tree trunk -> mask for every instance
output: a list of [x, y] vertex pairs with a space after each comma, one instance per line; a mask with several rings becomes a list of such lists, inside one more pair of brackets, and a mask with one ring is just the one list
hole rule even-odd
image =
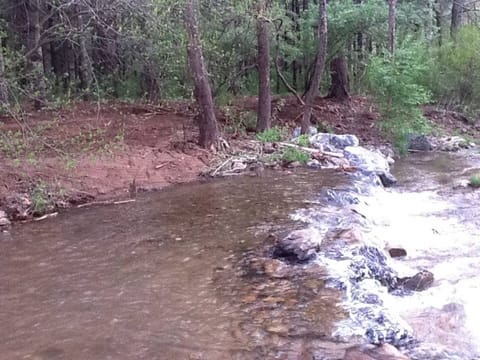
[[257, 130], [259, 132], [263, 131], [271, 127], [271, 97], [270, 74], [270, 45], [268, 25], [268, 21], [265, 17], [265, 13], [267, 8], [267, 0], [259, 0], [258, 7], [257, 32], [258, 49], [257, 60], [258, 65], [259, 85], [258, 107]]
[[348, 67], [346, 57], [342, 55], [332, 60], [330, 64], [331, 84], [329, 93], [327, 97], [336, 99], [342, 101], [349, 100], [350, 98], [348, 90], [349, 86]]
[[9, 100], [7, 83], [5, 77], [5, 67], [3, 53], [3, 47], [0, 42], [0, 103], [3, 107], [4, 106], [8, 105]]
[[30, 22], [29, 35], [28, 59], [30, 63], [30, 71], [32, 72], [33, 78], [32, 96], [34, 100], [34, 105], [35, 109], [40, 109], [46, 104], [46, 83], [44, 74], [42, 49], [41, 42], [41, 23], [40, 18], [41, 0], [30, 0], [27, 7], [28, 11], [28, 17]]
[[319, 90], [323, 75], [326, 59], [328, 35], [327, 18], [327, 0], [319, 0], [319, 17], [318, 36], [319, 46], [315, 66], [311, 80], [310, 86], [305, 95], [305, 102], [304, 111], [302, 119], [301, 129], [302, 133], [307, 133], [311, 123], [311, 117], [315, 99]]
[[463, 15], [465, 3], [465, 0], [453, 0], [451, 15], [451, 29], [450, 29], [452, 38], [453, 36], [454, 38], [460, 26], [462, 25], [463, 21]]
[[80, 64], [79, 68], [80, 82], [81, 87], [84, 91], [84, 100], [90, 100], [92, 96], [91, 88], [93, 81], [93, 71], [90, 57], [88, 53], [87, 42], [87, 30], [86, 30], [82, 13], [82, 9], [78, 5], [77, 10], [78, 15], [77, 17], [79, 36], [78, 40], [80, 53]]
[[200, 40], [197, 15], [198, 0], [188, 0], [186, 4], [185, 13], [185, 18], [187, 34], [188, 38], [187, 53], [190, 69], [194, 82], [194, 93], [199, 111], [199, 144], [205, 148], [215, 148], [219, 139], [219, 134], [217, 122], [215, 114], [211, 87], [209, 81]]
[[389, 0], [389, 50], [391, 54], [393, 54], [395, 50], [396, 28], [396, 10], [397, 0]]

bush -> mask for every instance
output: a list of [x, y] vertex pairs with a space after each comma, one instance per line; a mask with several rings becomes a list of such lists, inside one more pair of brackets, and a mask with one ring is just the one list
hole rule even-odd
[[370, 92], [378, 103], [382, 117], [381, 128], [392, 141], [399, 151], [405, 152], [407, 148], [407, 135], [414, 133], [426, 133], [430, 131], [428, 124], [422, 113], [420, 106], [430, 101], [431, 96], [426, 84], [430, 61], [425, 46], [418, 42], [406, 41], [397, 51], [393, 57], [389, 54], [382, 56], [376, 56], [371, 59], [368, 72], [368, 79]]
[[256, 139], [262, 142], [278, 142], [282, 140], [286, 137], [286, 133], [284, 129], [276, 127], [275, 127], [268, 129], [260, 133], [256, 134]]
[[451, 108], [469, 113], [474, 116], [478, 116], [480, 111], [480, 28], [472, 26], [465, 26], [456, 34], [455, 39], [432, 51], [432, 57], [434, 60], [434, 65], [432, 68], [430, 81], [432, 90], [435, 96], [441, 104]]
[[480, 188], [480, 174], [478, 175], [472, 175], [469, 180], [469, 185], [474, 188]]
[[282, 154], [282, 160], [286, 162], [299, 162], [303, 164], [306, 164], [310, 159], [310, 155], [307, 153], [303, 151], [293, 147], [287, 147]]

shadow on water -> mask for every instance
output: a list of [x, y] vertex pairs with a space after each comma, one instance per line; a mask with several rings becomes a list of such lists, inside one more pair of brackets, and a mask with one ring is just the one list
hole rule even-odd
[[293, 279], [273, 279], [267, 283], [244, 275], [238, 265], [240, 258], [252, 248], [258, 248], [268, 233], [297, 226], [288, 216], [295, 210], [306, 205], [305, 201], [325, 188], [334, 188], [346, 181], [343, 175], [333, 172], [298, 171], [292, 174], [268, 173], [261, 177], [244, 177], [175, 187], [167, 191], [140, 196], [137, 202], [124, 205], [71, 210], [54, 219], [14, 227], [9, 234], [0, 235], [0, 339], [0, 358], [5, 359], [231, 359], [270, 358], [291, 351], [301, 353], [305, 343], [296, 339], [312, 337], [317, 340], [331, 333], [334, 322], [343, 315], [336, 307], [339, 295], [329, 290], [322, 295], [323, 282], [313, 277], [301, 285]]

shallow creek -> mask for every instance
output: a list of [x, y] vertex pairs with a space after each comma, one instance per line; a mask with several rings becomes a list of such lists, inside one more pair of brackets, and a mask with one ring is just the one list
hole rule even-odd
[[[318, 194], [349, 188], [353, 184], [350, 175], [336, 172], [299, 170], [291, 173], [266, 173], [259, 177], [242, 177], [175, 187], [161, 192], [141, 195], [135, 203], [72, 210], [42, 222], [14, 226], [9, 233], [0, 234], [0, 359], [309, 359], [341, 359], [345, 348], [358, 341], [362, 330], [351, 321], [349, 304], [343, 292], [329, 285], [326, 279], [336, 274], [319, 261], [300, 274], [286, 277], [268, 277], [249, 271], [249, 266], [266, 245], [268, 234], [284, 235], [307, 224], [324, 229], [338, 225], [340, 208], [322, 202]], [[393, 169], [401, 185], [388, 191], [376, 190], [362, 199], [367, 235], [385, 248], [398, 245], [407, 250], [407, 258], [389, 261], [399, 273], [408, 275], [425, 268], [434, 273], [436, 280], [430, 289], [407, 296], [395, 296], [376, 288], [385, 303], [411, 327], [418, 343], [408, 350], [410, 357], [420, 359], [480, 359], [480, 208], [480, 193], [468, 189], [452, 190], [452, 183], [461, 176], [468, 177], [469, 168], [480, 167], [480, 158], [440, 155], [413, 156], [397, 163]]]

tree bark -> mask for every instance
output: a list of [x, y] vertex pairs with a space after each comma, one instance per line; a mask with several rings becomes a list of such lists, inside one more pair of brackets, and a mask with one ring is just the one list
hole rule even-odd
[[391, 54], [393, 54], [395, 50], [396, 28], [396, 12], [397, 0], [389, 0], [389, 50]]
[[33, 76], [32, 91], [31, 95], [34, 101], [34, 105], [35, 109], [40, 109], [46, 104], [46, 83], [44, 74], [43, 61], [42, 47], [40, 43], [41, 41], [41, 32], [42, 30], [40, 18], [40, 13], [42, 4], [40, 0], [29, 0], [27, 4], [28, 16], [31, 25], [29, 28], [29, 41], [28, 52], [29, 56], [28, 59], [30, 63], [30, 70]]
[[342, 101], [349, 100], [350, 98], [348, 90], [349, 88], [349, 83], [348, 68], [347, 61], [345, 56], [341, 55], [333, 59], [330, 64], [331, 85], [329, 93], [327, 97], [336, 99]]
[[219, 139], [219, 135], [218, 126], [215, 114], [211, 86], [209, 81], [200, 40], [197, 14], [198, 0], [187, 0], [185, 11], [185, 18], [188, 40], [187, 49], [187, 53], [190, 69], [194, 82], [194, 93], [199, 111], [199, 143], [201, 147], [213, 149], [217, 146]]
[[450, 28], [452, 39], [456, 34], [463, 22], [463, 15], [465, 3], [465, 0], [453, 0], [451, 15], [451, 28]]
[[258, 5], [257, 33], [258, 51], [257, 57], [259, 81], [258, 111], [257, 124], [257, 132], [263, 131], [271, 127], [271, 96], [270, 73], [270, 41], [269, 36], [268, 21], [265, 17], [265, 13], [267, 9], [267, 0], [259, 0]]
[[0, 42], [0, 103], [3, 107], [4, 106], [8, 105], [9, 100], [7, 83], [5, 77], [5, 67], [3, 53], [3, 47]]
[[327, 0], [319, 0], [319, 17], [318, 36], [319, 46], [314, 71], [311, 79], [310, 86], [305, 95], [305, 103], [301, 127], [301, 133], [307, 133], [311, 123], [311, 117], [315, 99], [319, 90], [322, 79], [325, 66], [327, 49], [328, 36], [327, 13]]
[[93, 81], [93, 70], [90, 57], [88, 52], [87, 41], [87, 30], [85, 27], [84, 19], [82, 13], [82, 8], [79, 6], [77, 6], [77, 11], [78, 15], [77, 17], [79, 36], [78, 42], [79, 46], [80, 54], [80, 67], [79, 65], [80, 84], [83, 91], [84, 89], [84, 100], [90, 100], [92, 96], [91, 88]]

